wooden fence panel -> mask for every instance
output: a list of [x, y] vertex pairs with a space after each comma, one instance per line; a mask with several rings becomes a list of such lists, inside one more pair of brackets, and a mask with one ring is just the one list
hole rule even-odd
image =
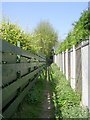
[[[11, 44], [5, 41], [2, 41], [2, 51], [6, 53], [11, 53], [15, 54], [20, 55], [27, 58], [34, 58], [40, 61], [42, 61], [43, 59], [40, 57], [31, 53], [31, 52], [23, 50], [22, 49]], [[44, 61], [45, 61], [46, 60], [44, 60]]]
[[6, 53], [2, 53], [2, 63], [6, 64], [4, 63], [11, 63], [9, 64], [13, 63], [16, 63], [17, 59], [17, 55], [15, 54]]
[[0, 51], [0, 64], [2, 64], [2, 53]]
[[19, 79], [8, 86], [3, 89], [2, 91], [3, 103], [6, 103], [7, 102], [8, 104], [7, 99], [10, 98], [11, 94], [12, 96], [14, 92], [15, 93], [16, 90], [23, 86], [26, 82], [34, 77], [34, 75], [38, 73], [42, 68], [43, 67], [39, 68], [27, 75]]
[[35, 62], [31, 62], [33, 63], [24, 63], [10, 64], [3, 64], [2, 68], [2, 72], [3, 86], [6, 84], [7, 84], [13, 81], [14, 80], [18, 79], [18, 75], [19, 73], [21, 77], [22, 76], [29, 73], [30, 71], [34, 70], [35, 65], [36, 66], [40, 67], [39, 66], [43, 65], [43, 63], [38, 63], [38, 64]]
[[11, 116], [14, 112], [18, 106], [21, 101], [24, 97], [34, 82], [33, 79], [36, 78], [37, 74], [41, 74], [40, 73], [44, 68], [44, 67], [46, 64], [46, 60], [45, 56], [39, 55], [34, 54], [28, 51], [23, 50], [20, 48], [9, 43], [5, 41], [0, 40], [0, 43], [3, 45], [0, 45], [0, 70], [2, 70], [2, 86], [1, 84], [0, 88], [2, 91], [2, 100], [3, 106], [2, 104], [3, 115], [6, 117], [11, 117]]
[[27, 93], [28, 91], [36, 81], [36, 79], [33, 81], [31, 81], [33, 82], [29, 84], [24, 91], [20, 93], [20, 95], [12, 102], [14, 103], [10, 103], [12, 104], [3, 112], [3, 116], [6, 118], [10, 118], [14, 113], [20, 103]]
[[0, 38], [0, 52], [2, 52], [2, 40]]

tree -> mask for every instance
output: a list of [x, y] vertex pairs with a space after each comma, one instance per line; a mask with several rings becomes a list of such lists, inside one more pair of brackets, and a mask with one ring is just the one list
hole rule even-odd
[[37, 26], [34, 31], [34, 35], [38, 36], [32, 41], [34, 41], [34, 45], [35, 43], [36, 45], [39, 49], [38, 48], [38, 52], [42, 52], [43, 53], [47, 56], [51, 56], [50, 55], [52, 49], [55, 45], [57, 41], [58, 37], [56, 32], [50, 23], [46, 21], [41, 21]]

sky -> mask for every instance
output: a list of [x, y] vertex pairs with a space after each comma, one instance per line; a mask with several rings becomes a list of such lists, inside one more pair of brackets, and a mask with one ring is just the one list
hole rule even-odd
[[68, 33], [72, 28], [72, 24], [73, 22], [78, 20], [80, 16], [82, 11], [87, 9], [88, 7], [88, 2], [3, 2], [2, 5], [2, 15], [5, 17], [9, 18], [11, 22], [16, 23], [21, 26], [22, 30], [23, 28], [26, 32], [27, 27], [29, 31], [32, 32], [39, 22], [43, 20], [49, 21], [57, 32], [58, 32], [59, 36], [59, 40], [61, 40], [65, 39], [65, 38]]

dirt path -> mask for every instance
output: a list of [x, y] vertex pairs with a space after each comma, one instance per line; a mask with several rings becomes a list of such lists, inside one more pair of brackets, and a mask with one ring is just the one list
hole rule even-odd
[[51, 93], [49, 81], [48, 76], [48, 70], [47, 72], [47, 76], [45, 82], [44, 80], [45, 84], [44, 95], [44, 101], [42, 103], [42, 111], [40, 117], [41, 118], [54, 118], [54, 108], [52, 100], [51, 96], [52, 98], [52, 93]]

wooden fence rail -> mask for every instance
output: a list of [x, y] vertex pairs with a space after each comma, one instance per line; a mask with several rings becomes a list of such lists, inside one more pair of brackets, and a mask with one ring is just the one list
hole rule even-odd
[[9, 118], [13, 115], [14, 111], [15, 111], [22, 100], [25, 96], [28, 91], [32, 86], [36, 80], [37, 78], [41, 73], [44, 68], [45, 68], [46, 64], [46, 60], [45, 56], [33, 54], [31, 52], [23, 50], [22, 49], [7, 42], [2, 40], [0, 40], [0, 68], [2, 71], [2, 84], [0, 90], [2, 90], [2, 110], [1, 108], [2, 113], [5, 118]]

